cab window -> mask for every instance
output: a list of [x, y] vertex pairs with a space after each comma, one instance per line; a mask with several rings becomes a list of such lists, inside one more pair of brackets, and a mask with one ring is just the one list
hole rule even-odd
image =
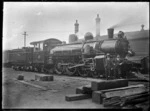
[[34, 45], [34, 52], [43, 51], [43, 43], [38, 43]]

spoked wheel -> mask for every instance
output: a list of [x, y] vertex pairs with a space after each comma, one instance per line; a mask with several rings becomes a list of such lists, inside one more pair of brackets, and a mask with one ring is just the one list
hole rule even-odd
[[55, 70], [56, 74], [60, 75], [63, 74], [64, 70], [60, 63], [57, 63], [55, 67]]
[[48, 74], [53, 74], [54, 72], [53, 68], [49, 68], [51, 69], [44, 68], [44, 72]]
[[89, 71], [80, 67], [78, 69], [78, 74], [82, 77], [87, 77], [89, 75]]
[[99, 73], [98, 73], [95, 71], [91, 71], [91, 74], [93, 78], [98, 78], [99, 77]]
[[70, 65], [66, 67], [66, 71], [67, 75], [71, 76], [75, 75], [76, 72], [76, 68], [72, 68], [70, 69], [71, 66]]

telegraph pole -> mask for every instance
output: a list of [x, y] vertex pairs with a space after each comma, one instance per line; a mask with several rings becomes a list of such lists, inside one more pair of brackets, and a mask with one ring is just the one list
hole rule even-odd
[[26, 47], [26, 39], [27, 33], [25, 31], [23, 35], [24, 35], [24, 47]]

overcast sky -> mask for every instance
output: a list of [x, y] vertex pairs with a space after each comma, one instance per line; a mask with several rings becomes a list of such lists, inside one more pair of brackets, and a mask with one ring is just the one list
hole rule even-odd
[[124, 2], [126, 3], [120, 2], [121, 3], [115, 2], [104, 2], [106, 3], [100, 2], [77, 2], [79, 3], [73, 2], [71, 3], [65, 2], [13, 2], [4, 2], [3, 17], [3, 49], [9, 49], [20, 48], [24, 46], [24, 38], [23, 34], [25, 30], [28, 35], [27, 37], [26, 46], [30, 46], [30, 42], [52, 38], [56, 38], [62, 41], [68, 42], [69, 34], [74, 34], [74, 24], [76, 20], [78, 20], [79, 26], [79, 39], [83, 37], [86, 32], [92, 32], [95, 37], [96, 31], [95, 33], [96, 28], [95, 26], [96, 24], [95, 19], [98, 13], [101, 19], [100, 28], [100, 34], [103, 35], [107, 34], [107, 29], [117, 24], [119, 24], [115, 31], [116, 33], [120, 30], [127, 31], [139, 31], [141, 28], [141, 24], [145, 25], [144, 29], [149, 29], [149, 2]]

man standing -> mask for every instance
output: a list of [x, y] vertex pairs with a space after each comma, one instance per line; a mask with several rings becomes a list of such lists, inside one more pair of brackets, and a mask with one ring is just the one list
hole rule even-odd
[[124, 32], [120, 31], [118, 33], [118, 39], [124, 39], [122, 38], [126, 39], [125, 35], [124, 37]]
[[111, 61], [110, 54], [108, 53], [106, 54], [105, 63], [105, 69], [106, 79], [108, 80], [110, 78], [111, 74], [112, 62]]
[[114, 74], [115, 78], [120, 78], [121, 76], [121, 66], [122, 64], [121, 59], [119, 55], [117, 55], [117, 56], [114, 62], [115, 62], [114, 67]]

